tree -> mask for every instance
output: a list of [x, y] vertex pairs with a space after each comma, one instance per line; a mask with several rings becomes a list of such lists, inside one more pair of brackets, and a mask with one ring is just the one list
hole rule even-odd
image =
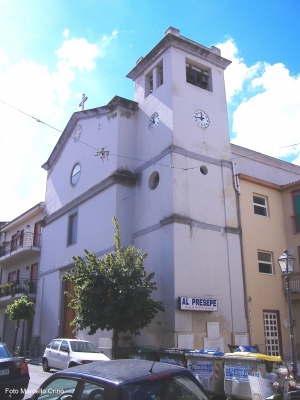
[[23, 325], [22, 336], [20, 356], [24, 354], [24, 322], [27, 321], [27, 322], [32, 320], [35, 313], [34, 309], [36, 304], [27, 300], [27, 296], [22, 296], [19, 300], [15, 300], [13, 304], [7, 306], [5, 313], [8, 314], [10, 320], [15, 321], [16, 323], [12, 348], [15, 352], [16, 343], [18, 332], [20, 325], [20, 320], [23, 320]]
[[65, 274], [61, 279], [74, 281], [74, 294], [69, 305], [75, 309], [76, 316], [71, 323], [77, 329], [81, 330], [88, 328], [88, 334], [93, 335], [98, 329], [105, 330], [113, 330], [113, 357], [118, 358], [118, 334], [128, 332], [135, 335], [140, 334], [140, 330], [149, 325], [158, 312], [164, 310], [161, 302], [151, 298], [152, 291], [157, 290], [156, 282], [153, 282], [154, 272], [147, 274], [143, 266], [143, 262], [147, 255], [142, 253], [133, 246], [121, 247], [120, 233], [117, 221], [114, 216], [115, 233], [114, 238], [116, 251], [106, 254], [104, 259], [99, 259], [91, 252], [85, 250], [86, 255], [84, 260], [80, 257], [72, 257], [75, 261], [75, 267]]

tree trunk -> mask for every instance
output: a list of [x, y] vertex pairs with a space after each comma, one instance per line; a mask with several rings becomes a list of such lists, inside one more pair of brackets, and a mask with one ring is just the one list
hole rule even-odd
[[119, 355], [118, 348], [118, 332], [115, 328], [113, 331], [113, 336], [112, 353], [112, 359], [118, 359]]
[[20, 350], [19, 356], [22, 356], [23, 358], [24, 354], [24, 343], [25, 327], [25, 320], [23, 320], [22, 331], [21, 345]]
[[18, 334], [19, 327], [20, 321], [20, 319], [18, 319], [17, 321], [16, 319], [16, 324], [15, 329], [13, 341], [12, 350], [15, 351], [17, 338]]

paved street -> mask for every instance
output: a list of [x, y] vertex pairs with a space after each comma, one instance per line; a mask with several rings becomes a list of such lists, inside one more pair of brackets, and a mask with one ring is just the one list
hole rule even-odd
[[41, 365], [28, 364], [30, 376], [30, 380], [27, 392], [24, 399], [32, 397], [31, 396], [47, 378], [50, 377], [55, 370], [51, 370], [51, 372], [44, 372]]

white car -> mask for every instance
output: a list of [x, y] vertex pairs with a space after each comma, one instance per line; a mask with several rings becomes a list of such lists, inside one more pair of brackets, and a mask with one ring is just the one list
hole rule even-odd
[[51, 368], [58, 369], [63, 369], [71, 367], [82, 364], [85, 364], [97, 361], [106, 361], [110, 359], [101, 352], [90, 342], [78, 339], [74, 339], [56, 338], [51, 341], [47, 346], [44, 353], [42, 360], [43, 370], [46, 372], [50, 371]]

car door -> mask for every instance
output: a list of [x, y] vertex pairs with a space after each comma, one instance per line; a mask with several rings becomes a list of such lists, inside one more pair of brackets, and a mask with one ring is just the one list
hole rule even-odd
[[83, 380], [82, 383], [82, 387], [81, 385], [79, 396], [78, 395], [79, 400], [87, 400], [85, 399], [94, 400], [104, 400], [104, 394], [105, 390], [104, 385], [100, 384], [101, 383], [90, 382]]
[[59, 367], [57, 368], [63, 369], [68, 368], [70, 356], [70, 349], [69, 344], [67, 340], [62, 340], [58, 352], [58, 359]]
[[62, 340], [56, 339], [53, 341], [52, 347], [48, 349], [48, 363], [49, 367], [56, 368], [60, 368], [59, 365], [59, 352], [58, 350]]

